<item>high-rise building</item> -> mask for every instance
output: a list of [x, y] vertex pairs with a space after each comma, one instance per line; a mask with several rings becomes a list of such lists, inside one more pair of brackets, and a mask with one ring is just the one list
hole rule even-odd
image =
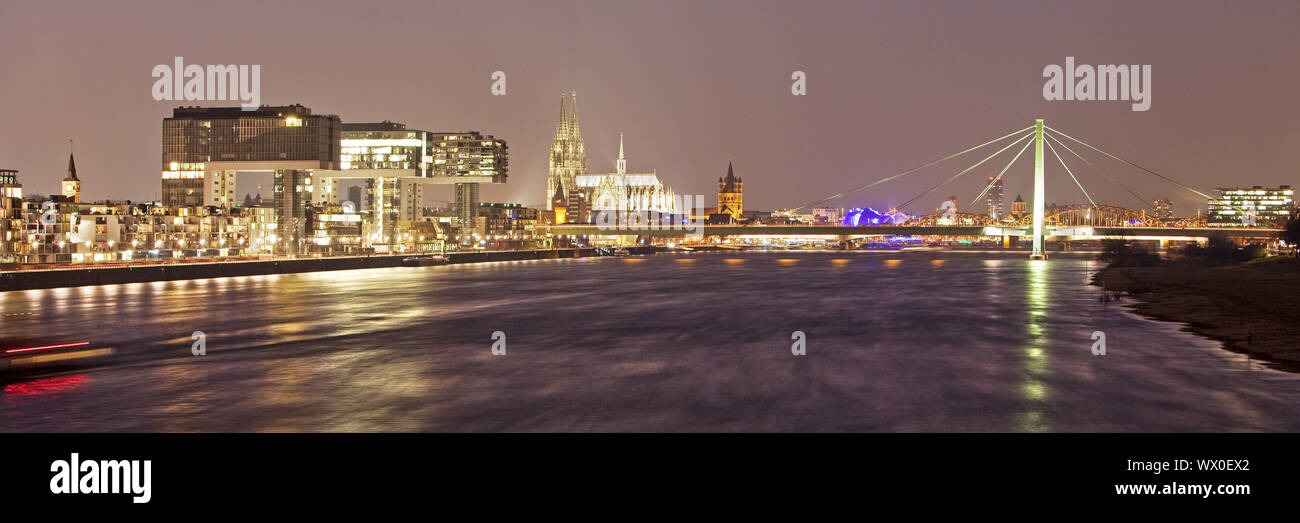
[[1173, 204], [1169, 199], [1165, 198], [1154, 199], [1152, 203], [1154, 217], [1158, 220], [1163, 221], [1168, 221], [1174, 218]]
[[74, 158], [72, 153], [70, 152], [66, 174], [61, 183], [61, 187], [62, 195], [70, 201], [76, 203], [80, 203], [81, 187], [81, 182], [77, 176]]
[[18, 182], [18, 170], [0, 169], [0, 263], [7, 263], [18, 262], [16, 255], [22, 251], [23, 235], [23, 200], [22, 185]]
[[447, 182], [455, 182], [457, 223], [463, 235], [476, 225], [479, 206], [478, 183], [505, 183], [508, 173], [508, 146], [504, 140], [475, 131], [430, 134], [433, 163], [429, 176]]
[[1012, 203], [1011, 208], [1011, 216], [1018, 219], [1028, 214], [1027, 202], [1022, 199], [1021, 195], [1018, 194], [1016, 198]]
[[735, 176], [732, 164], [729, 161], [727, 176], [718, 178], [718, 214], [726, 214], [731, 215], [731, 221], [739, 223], [743, 214], [743, 180], [739, 177]]
[[505, 141], [477, 131], [451, 132], [431, 132], [407, 128], [404, 124], [385, 121], [378, 123], [344, 124], [342, 165], [344, 170], [357, 171], [344, 177], [366, 179], [368, 195], [365, 204], [376, 221], [377, 238], [370, 239], [377, 243], [388, 243], [399, 234], [396, 230], [420, 221], [425, 184], [454, 184], [457, 204], [457, 225], [468, 235], [472, 234], [476, 223], [478, 204], [478, 183], [504, 183], [508, 175], [508, 147]]
[[1258, 225], [1281, 224], [1287, 221], [1295, 209], [1294, 192], [1290, 185], [1282, 185], [1275, 188], [1268, 188], [1261, 186], [1225, 188], [1219, 188], [1220, 198], [1208, 200], [1208, 225], [1214, 227], [1236, 227]]
[[[587, 197], [575, 195], [581, 191], [576, 181], [577, 176], [585, 175], [587, 171], [585, 147], [578, 122], [576, 92], [572, 92], [572, 105], [566, 108], [566, 97], [561, 94], [560, 113], [549, 157], [548, 177], [546, 190], [548, 211], [553, 209], [552, 195], [556, 194], [557, 188], [563, 193], [566, 201], [572, 203], [576, 201], [587, 202]], [[568, 213], [571, 222], [576, 217], [571, 206]]]
[[308, 208], [314, 201], [313, 171], [338, 169], [340, 162], [341, 123], [338, 116], [313, 114], [312, 109], [299, 105], [265, 106], [246, 112], [240, 107], [179, 107], [163, 121], [162, 152], [162, 202], [168, 206], [201, 206], [234, 207], [237, 203], [235, 195], [235, 171], [274, 172], [275, 195], [281, 250], [296, 250], [308, 232]]
[[986, 196], [986, 200], [988, 211], [988, 216], [995, 220], [1001, 219], [1003, 216], [1004, 187], [1002, 178], [989, 176], [988, 182], [991, 186]]

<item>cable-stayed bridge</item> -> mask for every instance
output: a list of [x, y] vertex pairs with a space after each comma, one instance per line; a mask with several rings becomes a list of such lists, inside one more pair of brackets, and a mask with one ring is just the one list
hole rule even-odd
[[[1164, 240], [1203, 239], [1215, 235], [1247, 239], [1274, 238], [1280, 231], [1278, 223], [1247, 227], [1209, 227], [1202, 221], [1194, 219], [1162, 221], [1144, 211], [1095, 202], [1060, 153], [1058, 147], [1109, 179], [1146, 206], [1151, 203], [1074, 149], [1093, 152], [1145, 175], [1153, 176], [1209, 200], [1214, 198], [1192, 187], [1133, 162], [1126, 160], [1044, 124], [1039, 118], [1033, 125], [920, 165], [790, 209], [794, 211], [824, 204], [913, 174], [965, 155], [1001, 144], [1001, 148], [896, 207], [903, 208], [1020, 145], [1019, 150], [971, 203], [976, 204], [995, 186], [1030, 147], [1034, 148], [1034, 186], [1029, 212], [1014, 219], [996, 220], [986, 215], [956, 212], [955, 206], [940, 213], [912, 217], [900, 223], [849, 226], [833, 225], [703, 225], [702, 230], [654, 224], [617, 228], [586, 224], [572, 224], [541, 228], [548, 234], [562, 236], [628, 235], [669, 238], [701, 234], [712, 237], [777, 236], [819, 237], [842, 240], [873, 236], [1032, 237], [1031, 259], [1046, 258], [1042, 243], [1047, 239], [1066, 241], [1118, 238]], [[1048, 150], [1086, 200], [1086, 204], [1046, 207], [1045, 163]]]

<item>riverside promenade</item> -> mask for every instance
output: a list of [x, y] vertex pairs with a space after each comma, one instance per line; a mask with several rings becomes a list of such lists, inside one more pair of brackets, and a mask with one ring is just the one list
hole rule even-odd
[[[415, 254], [351, 256], [313, 258], [288, 258], [261, 260], [242, 260], [203, 262], [192, 262], [96, 267], [92, 264], [76, 268], [41, 269], [0, 272], [0, 292], [20, 290], [212, 278], [392, 267], [402, 266], [402, 260]], [[444, 254], [452, 264], [504, 261], [515, 261], [591, 257], [600, 255], [595, 248], [567, 248], [534, 250], [450, 252]], [[655, 251], [652, 247], [628, 247], [630, 254], [650, 254]]]

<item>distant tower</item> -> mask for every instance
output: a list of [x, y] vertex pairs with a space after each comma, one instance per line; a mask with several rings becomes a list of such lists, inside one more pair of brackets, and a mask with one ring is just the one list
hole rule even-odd
[[623, 176], [627, 174], [627, 164], [624, 152], [623, 136], [620, 132], [620, 145], [619, 156], [617, 162], [617, 171], [618, 175]]
[[992, 185], [986, 197], [989, 217], [995, 220], [1002, 218], [1003, 210], [1004, 186], [1001, 178], [990, 177], [988, 181]]
[[1168, 198], [1160, 198], [1153, 201], [1152, 207], [1153, 205], [1155, 217], [1159, 220], [1165, 221], [1173, 219], [1173, 204]]
[[547, 186], [547, 210], [554, 210], [554, 203], [550, 198], [559, 189], [568, 202], [569, 196], [568, 192], [577, 190], [576, 176], [588, 174], [584, 142], [581, 136], [577, 113], [576, 92], [572, 92], [571, 107], [566, 108], [565, 96], [561, 94], [560, 118], [558, 123], [550, 152]]
[[1012, 216], [1018, 219], [1027, 214], [1027, 202], [1025, 202], [1019, 194], [1018, 194], [1016, 199], [1012, 202], [1011, 211]]
[[732, 164], [729, 161], [727, 176], [718, 179], [718, 214], [730, 214], [733, 221], [739, 222], [743, 214], [743, 186], [742, 179], [735, 176]]
[[81, 186], [81, 181], [78, 179], [75, 166], [74, 155], [70, 150], [70, 153], [66, 176], [62, 181], [62, 195], [74, 202], [80, 202]]

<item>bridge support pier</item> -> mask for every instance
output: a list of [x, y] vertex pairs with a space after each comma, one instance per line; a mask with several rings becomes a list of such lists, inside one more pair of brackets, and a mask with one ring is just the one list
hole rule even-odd
[[1030, 260], [1043, 260], [1047, 258], [1043, 248], [1044, 237], [1043, 232], [1043, 224], [1045, 208], [1044, 171], [1044, 156], [1043, 139], [1044, 123], [1043, 119], [1036, 119], [1034, 140], [1035, 148], [1033, 214], [1033, 245]]

